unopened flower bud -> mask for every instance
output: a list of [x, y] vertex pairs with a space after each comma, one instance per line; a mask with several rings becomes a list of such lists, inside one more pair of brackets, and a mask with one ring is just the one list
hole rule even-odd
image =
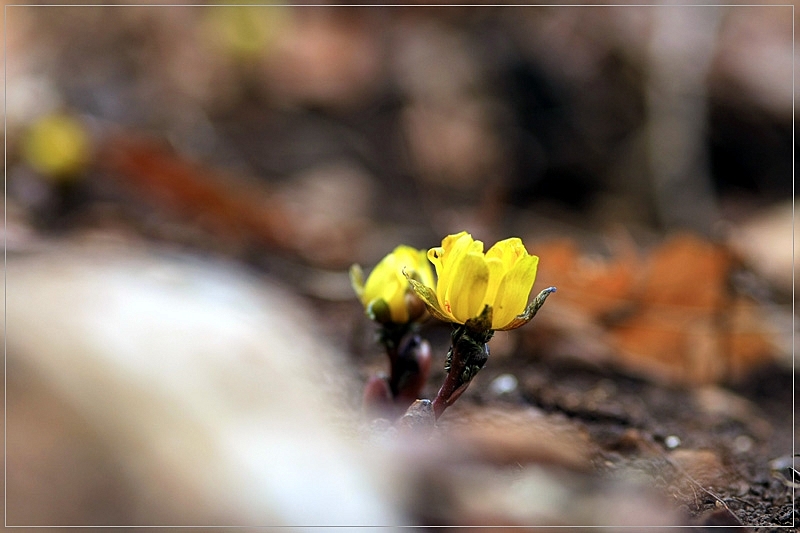
[[350, 275], [353, 287], [371, 319], [384, 324], [390, 323], [405, 324], [421, 318], [425, 312], [425, 304], [415, 296], [409, 284], [408, 278], [417, 280], [421, 283], [433, 283], [433, 271], [424, 251], [401, 245], [381, 260], [365, 281], [362, 269], [357, 265], [351, 266]]

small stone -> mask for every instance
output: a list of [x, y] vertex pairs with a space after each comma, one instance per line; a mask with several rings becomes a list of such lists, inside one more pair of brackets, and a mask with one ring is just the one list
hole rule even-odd
[[736, 453], [744, 453], [748, 452], [752, 449], [753, 445], [753, 439], [746, 435], [739, 435], [734, 439], [733, 444], [733, 448]]
[[789, 487], [796, 488], [800, 487], [800, 458], [796, 456], [783, 456], [770, 462], [770, 469], [774, 477], [780, 480]]
[[682, 491], [688, 488], [693, 484], [699, 484], [705, 487], [713, 487], [727, 483], [730, 479], [730, 475], [726, 470], [717, 454], [710, 450], [694, 449], [680, 449], [670, 453], [671, 460], [680, 467], [680, 472], [676, 481], [683, 486]]
[[518, 387], [518, 380], [513, 374], [502, 374], [493, 380], [489, 386], [489, 389], [492, 394], [498, 396], [514, 392]]
[[675, 449], [681, 445], [681, 440], [678, 436], [670, 435], [665, 438], [664, 443], [667, 448], [671, 449]]

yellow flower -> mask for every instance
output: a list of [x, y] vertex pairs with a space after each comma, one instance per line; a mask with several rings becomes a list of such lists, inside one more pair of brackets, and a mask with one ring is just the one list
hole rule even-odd
[[242, 59], [254, 59], [274, 51], [282, 34], [291, 27], [291, 12], [283, 5], [253, 5], [257, 4], [267, 4], [271, 2], [258, 2], [251, 0], [226, 0], [208, 10], [205, 29], [208, 37], [225, 52]]
[[427, 285], [433, 285], [433, 273], [430, 265], [426, 258], [426, 252], [401, 244], [391, 253], [382, 259], [370, 274], [365, 283], [362, 269], [357, 265], [353, 265], [350, 270], [351, 282], [355, 291], [365, 308], [368, 315], [374, 320], [384, 323], [407, 323], [420, 317], [424, 311], [424, 307], [414, 294], [409, 285], [409, 278]]
[[538, 257], [529, 254], [519, 238], [510, 238], [496, 243], [484, 255], [482, 242], [474, 240], [470, 234], [463, 232], [443, 238], [442, 246], [428, 250], [428, 257], [435, 267], [438, 279], [435, 289], [430, 285], [410, 279], [413, 289], [427, 305], [431, 313], [441, 320], [462, 324], [483, 314], [485, 307], [489, 306], [492, 330], [506, 330], [518, 327], [528, 322], [541, 304], [528, 306], [528, 299], [537, 273]]
[[77, 119], [69, 115], [60, 113], [45, 116], [39, 119], [31, 125], [23, 142], [23, 153], [29, 164], [41, 174], [57, 180], [73, 178], [84, 169], [90, 159], [91, 143], [88, 132], [83, 124]]

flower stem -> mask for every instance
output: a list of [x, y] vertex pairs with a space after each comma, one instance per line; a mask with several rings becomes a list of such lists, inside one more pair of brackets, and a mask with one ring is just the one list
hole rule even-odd
[[372, 385], [369, 396], [370, 400], [374, 397], [382, 400], [373, 403], [385, 404], [380, 393], [385, 392], [389, 400], [388, 405], [382, 405], [386, 416], [393, 416], [398, 412], [402, 412], [417, 399], [429, 373], [431, 357], [430, 352], [430, 344], [415, 333], [416, 329], [414, 325], [409, 323], [398, 324], [386, 323], [379, 329], [379, 341], [384, 347], [389, 360], [389, 375], [383, 378], [385, 388], [381, 390], [377, 385]]
[[448, 353], [445, 369], [447, 373], [443, 384], [433, 402], [433, 410], [435, 418], [439, 418], [446, 408], [453, 404], [467, 388], [472, 379], [485, 364], [489, 356], [489, 351], [487, 343], [493, 334], [492, 330], [473, 329], [466, 325], [457, 325], [453, 331], [452, 336], [452, 345]]
[[390, 364], [390, 372], [389, 383], [394, 397], [397, 393], [397, 388], [399, 380], [399, 375], [403, 362], [401, 347], [402, 339], [410, 330], [409, 324], [398, 324], [388, 323], [383, 325], [379, 331], [379, 341], [385, 348]]
[[389, 383], [393, 396], [396, 397], [402, 392], [408, 382], [415, 376], [420, 373], [420, 366], [417, 360], [417, 351], [423, 342], [419, 335], [414, 334], [407, 338], [394, 352], [389, 354], [390, 362], [390, 376]]

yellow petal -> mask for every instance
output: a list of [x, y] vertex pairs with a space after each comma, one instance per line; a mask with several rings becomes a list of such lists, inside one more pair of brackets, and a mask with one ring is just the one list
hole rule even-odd
[[[472, 238], [465, 230], [459, 233], [446, 236], [442, 241], [442, 246], [431, 248], [428, 252], [428, 258], [434, 266], [436, 270], [437, 276], [441, 277], [442, 273], [447, 264], [452, 264], [453, 251], [463, 246], [464, 242], [471, 242]], [[461, 246], [457, 243], [462, 243]]]
[[385, 298], [391, 311], [392, 321], [396, 323], [403, 323], [408, 322], [409, 316], [408, 307], [406, 303], [406, 293], [409, 287], [407, 280], [398, 272], [392, 284], [388, 285], [384, 293]]
[[486, 261], [489, 271], [489, 282], [484, 300], [486, 304], [493, 305], [496, 297], [497, 291], [501, 282], [508, 270], [503, 263], [502, 259], [498, 257], [489, 257], [488, 251]]
[[431, 248], [428, 252], [428, 258], [435, 268], [438, 279], [437, 294], [440, 288], [445, 289], [450, 283], [450, 277], [452, 266], [459, 256], [466, 252], [473, 240], [471, 236], [465, 232], [447, 236], [442, 241], [442, 246]]
[[[401, 263], [397, 254], [392, 253], [384, 257], [373, 270], [360, 291], [357, 283], [359, 271], [351, 269], [351, 280], [357, 295], [369, 313], [369, 308], [375, 305], [375, 301], [382, 301], [389, 310], [392, 322], [400, 323], [408, 321], [408, 311], [405, 301], [405, 295], [409, 287], [407, 281], [403, 275]], [[381, 313], [384, 318], [387, 313]]]
[[442, 240], [442, 246], [441, 248], [446, 257], [444, 259], [444, 266], [450, 266], [455, 262], [456, 258], [464, 249], [469, 247], [474, 241], [471, 235], [465, 231], [459, 232], [461, 233], [449, 235]]
[[400, 272], [406, 274], [411, 278], [416, 280], [430, 287], [434, 287], [434, 279], [431, 265], [427, 258], [427, 252], [424, 250], [419, 250], [405, 245], [401, 245], [396, 248], [393, 253], [396, 257]]
[[494, 302], [500, 285], [505, 276], [521, 258], [530, 257], [522, 242], [519, 238], [514, 237], [497, 242], [486, 253], [486, 258], [490, 268], [490, 280], [486, 297], [486, 303], [494, 306]]
[[442, 247], [429, 250], [428, 257], [436, 268], [438, 279], [436, 291], [440, 304], [446, 309], [449, 304], [446, 300], [447, 296], [456, 280], [457, 269], [463, 257], [469, 253], [476, 253], [481, 254], [483, 250], [483, 242], [473, 240], [471, 235], [465, 232], [447, 236], [442, 242]]
[[395, 260], [393, 255], [389, 254], [378, 263], [372, 271], [367, 279], [364, 289], [364, 293], [362, 301], [365, 305], [375, 298], [381, 297], [385, 294], [387, 285], [393, 284], [396, 276], [395, 269]]
[[435, 247], [428, 250], [427, 257], [429, 261], [433, 264], [438, 278], [440, 279], [442, 274], [443, 268], [443, 264], [444, 248], [440, 247]]
[[423, 250], [419, 250], [417, 258], [418, 261], [417, 266], [416, 273], [420, 282], [429, 287], [435, 287], [435, 280], [432, 267], [427, 257], [427, 253]]
[[538, 264], [538, 257], [529, 255], [518, 259], [516, 263], [504, 277], [498, 288], [493, 307], [493, 329], [500, 329], [506, 326], [518, 315], [524, 312], [536, 275]]
[[392, 253], [398, 261], [398, 263], [407, 268], [415, 268], [420, 262], [419, 260], [420, 250], [404, 245], [399, 245], [394, 249]]
[[467, 320], [478, 316], [484, 306], [484, 300], [489, 280], [489, 269], [483, 254], [479, 252], [468, 252], [462, 256], [458, 262], [452, 266], [452, 282], [445, 295], [443, 307], [454, 315], [460, 324]]
[[496, 242], [486, 253], [487, 259], [493, 258], [497, 258], [501, 260], [506, 270], [510, 270], [520, 258], [527, 256], [529, 255], [520, 238], [515, 237]]

